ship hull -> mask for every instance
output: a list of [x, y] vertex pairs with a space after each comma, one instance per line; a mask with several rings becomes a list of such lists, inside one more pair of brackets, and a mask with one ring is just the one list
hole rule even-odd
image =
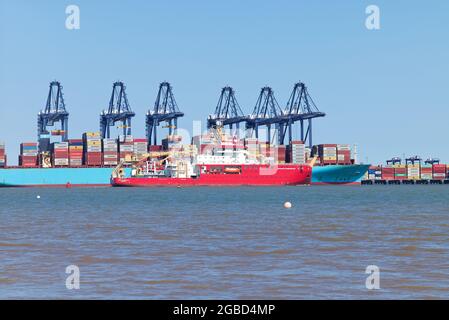
[[321, 166], [313, 167], [312, 176], [312, 184], [317, 185], [343, 185], [360, 184], [362, 178], [368, 170], [369, 165], [361, 165], [337, 165]]
[[[84, 168], [14, 168], [0, 169], [0, 187], [68, 187], [66, 186], [81, 187], [110, 186], [110, 177], [114, 168]], [[125, 172], [129, 172], [129, 169], [125, 169]]]
[[111, 184], [115, 187], [152, 187], [171, 186], [175, 187], [186, 186], [272, 186], [301, 185], [310, 184], [311, 180], [311, 167], [304, 165], [279, 165], [273, 168], [265, 166], [242, 166], [242, 170], [240, 174], [202, 174], [196, 178], [156, 177], [135, 177], [111, 178]]

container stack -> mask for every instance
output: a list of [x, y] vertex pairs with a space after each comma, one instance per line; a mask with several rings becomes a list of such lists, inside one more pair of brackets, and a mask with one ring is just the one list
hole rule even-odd
[[2, 168], [6, 167], [6, 157], [5, 148], [5, 144], [4, 142], [0, 142], [0, 168]]
[[129, 135], [122, 135], [120, 136], [119, 137], [119, 161], [124, 161], [132, 157], [134, 152], [134, 146], [133, 137]]
[[143, 158], [146, 153], [147, 155], [148, 145], [148, 140], [146, 139], [134, 139], [133, 144], [134, 142], [134, 148], [133, 152], [135, 157], [138, 159], [139, 159]]
[[102, 164], [106, 166], [113, 166], [118, 164], [118, 146], [117, 141], [116, 139], [104, 138], [106, 139], [102, 139]]
[[82, 166], [83, 162], [83, 140], [81, 139], [69, 139], [68, 141], [69, 155], [69, 166], [72, 167], [78, 167]]
[[447, 168], [445, 164], [434, 164], [433, 167], [433, 179], [436, 180], [444, 180], [446, 177], [447, 172]]
[[235, 148], [236, 150], [236, 145], [237, 139], [231, 136], [224, 136], [222, 139], [221, 144], [216, 146], [217, 147], [217, 151], [223, 155], [228, 156], [232, 156], [234, 153]]
[[395, 165], [394, 168], [394, 174], [395, 180], [407, 180], [407, 167], [404, 165]]
[[392, 166], [385, 166], [387, 167], [382, 167], [381, 171], [382, 179], [385, 180], [394, 180], [395, 178], [395, 168]]
[[38, 147], [37, 143], [31, 142], [33, 143], [22, 143], [20, 146], [19, 165], [23, 167], [36, 167], [38, 162]]
[[258, 139], [254, 138], [246, 138], [245, 141], [245, 147], [248, 153], [248, 155], [249, 157], [254, 159], [257, 158], [259, 151], [259, 144]]
[[407, 179], [410, 180], [419, 180], [420, 178], [420, 165], [418, 164], [416, 165], [407, 165]]
[[52, 158], [53, 167], [54, 166], [68, 166], [69, 164], [69, 146], [68, 142], [55, 142], [51, 144]]
[[420, 178], [423, 180], [432, 180], [433, 178], [433, 168], [432, 164], [424, 164], [422, 165], [421, 166], [421, 173]]
[[322, 144], [318, 146], [318, 154], [320, 158], [323, 165], [336, 164], [337, 162], [337, 145], [335, 144]]
[[269, 142], [262, 142], [264, 143], [259, 143], [260, 153], [262, 156], [267, 157], [271, 157], [272, 155], [273, 150], [273, 146], [271, 146]]
[[84, 165], [91, 166], [101, 166], [102, 162], [102, 143], [101, 138], [99, 132], [87, 132], [83, 134], [84, 154]]
[[274, 156], [273, 154], [276, 163], [281, 164], [285, 164], [286, 162], [286, 146], [284, 145], [278, 145], [273, 148], [274, 150]]
[[288, 162], [296, 164], [305, 164], [307, 160], [306, 159], [306, 150], [305, 145], [303, 141], [292, 141], [287, 150], [287, 156], [288, 154], [287, 160]]
[[370, 180], [381, 180], [382, 178], [382, 168], [379, 166], [370, 166], [367, 172], [368, 178]]
[[337, 147], [337, 164], [344, 165], [350, 165], [351, 163], [351, 149], [350, 145], [346, 144], [338, 144]]
[[194, 136], [192, 140], [192, 144], [195, 145], [199, 153], [199, 154], [212, 155], [216, 144], [216, 140], [210, 132], [205, 134], [201, 135]]

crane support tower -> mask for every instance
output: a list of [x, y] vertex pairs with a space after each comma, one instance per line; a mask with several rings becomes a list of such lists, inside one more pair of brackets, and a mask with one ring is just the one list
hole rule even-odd
[[278, 143], [281, 144], [280, 135], [279, 133], [282, 131], [282, 127], [284, 120], [283, 116], [284, 114], [283, 110], [280, 108], [274, 96], [273, 88], [267, 87], [263, 87], [259, 95], [258, 99], [251, 115], [247, 119], [246, 124], [246, 128], [248, 131], [248, 136], [252, 137], [255, 132], [255, 138], [259, 138], [259, 134], [258, 132], [259, 126], [267, 126], [267, 138], [268, 142], [271, 142], [271, 126], [274, 125], [275, 126], [275, 130], [278, 134]]
[[[52, 81], [49, 86], [49, 91], [45, 108], [38, 113], [38, 130], [39, 152], [49, 151], [50, 145], [50, 135], [57, 135], [61, 136], [63, 141], [67, 140], [68, 136], [68, 118], [69, 114], [66, 110], [62, 89], [62, 85], [57, 81]], [[60, 129], [49, 132], [48, 127], [54, 126], [56, 122], [60, 122]]]
[[[282, 126], [283, 128], [280, 137], [281, 144], [283, 144], [288, 129], [288, 141], [290, 145], [292, 138], [292, 127], [295, 122], [299, 121], [300, 125], [300, 139], [306, 143], [308, 142], [310, 149], [313, 145], [312, 136], [312, 119], [325, 116], [325, 113], [319, 111], [309, 93], [305, 84], [301, 82], [295, 84], [289, 99], [283, 116], [285, 119]], [[307, 125], [307, 129], [305, 132], [305, 125]]]
[[120, 127], [123, 131], [123, 135], [131, 135], [131, 120], [136, 114], [131, 110], [126, 93], [126, 87], [123, 82], [118, 81], [113, 84], [113, 88], [109, 104], [108, 110], [104, 110], [100, 115], [100, 130], [102, 138], [111, 138], [110, 127], [115, 125], [117, 122], [122, 123]]
[[[239, 126], [241, 122], [246, 122], [248, 117], [244, 115], [235, 97], [235, 93], [232, 87], [227, 86], [222, 89], [214, 114], [208, 116], [207, 125], [208, 129], [212, 128], [216, 128], [218, 126], [228, 126], [232, 134], [239, 135]], [[235, 127], [235, 132], [232, 131]]]
[[149, 145], [157, 145], [157, 128], [161, 122], [166, 122], [169, 129], [169, 135], [176, 134], [177, 132], [177, 126], [178, 118], [184, 116], [184, 113], [180, 112], [173, 94], [171, 85], [167, 82], [162, 82], [160, 84], [153, 110], [149, 110], [146, 116], [146, 132]]

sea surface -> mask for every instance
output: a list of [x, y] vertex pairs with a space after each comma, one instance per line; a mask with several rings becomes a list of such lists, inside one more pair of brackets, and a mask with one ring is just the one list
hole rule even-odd
[[[348, 186], [204, 188], [162, 188], [140, 189], [108, 188], [46, 188], [0, 189], [0, 299], [65, 299], [318, 299], [412, 299], [449, 298], [449, 186]], [[69, 264], [79, 267], [80, 288], [71, 290], [66, 288], [66, 268]], [[366, 289], [366, 268], [371, 265], [378, 266], [379, 289]], [[292, 209], [283, 208], [286, 201], [292, 202]]]

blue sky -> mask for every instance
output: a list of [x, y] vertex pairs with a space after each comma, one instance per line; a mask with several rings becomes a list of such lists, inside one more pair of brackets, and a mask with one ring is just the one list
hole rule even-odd
[[[113, 82], [119, 80], [125, 81], [130, 105], [137, 115], [133, 121], [133, 136], [145, 136], [145, 112], [153, 105], [159, 83], [166, 80], [172, 84], [179, 108], [187, 114], [180, 122], [180, 126], [190, 129], [192, 120], [203, 120], [215, 109], [221, 87], [231, 85], [243, 110], [250, 114], [262, 86], [271, 85], [281, 106], [286, 104], [294, 83], [299, 80], [305, 82], [319, 109], [328, 114], [314, 123], [314, 143], [358, 143], [362, 161], [381, 163], [388, 157], [418, 154], [424, 157], [433, 156], [449, 162], [448, 134], [449, 104], [449, 1], [423, 1], [236, 1], [106, 1], [98, 0], [46, 1], [0, 0], [0, 84], [1, 96], [0, 119], [0, 139], [6, 142], [10, 163], [15, 163], [21, 141], [36, 140], [36, 114], [45, 104], [49, 81], [56, 79], [62, 82], [69, 118], [70, 137], [77, 138], [85, 131], [99, 130], [99, 112], [107, 106]], [[71, 4], [79, 5], [81, 13], [81, 30], [66, 30], [65, 25], [65, 7]], [[365, 28], [365, 8], [371, 4], [379, 5], [381, 15], [381, 30], [372, 31]]]

